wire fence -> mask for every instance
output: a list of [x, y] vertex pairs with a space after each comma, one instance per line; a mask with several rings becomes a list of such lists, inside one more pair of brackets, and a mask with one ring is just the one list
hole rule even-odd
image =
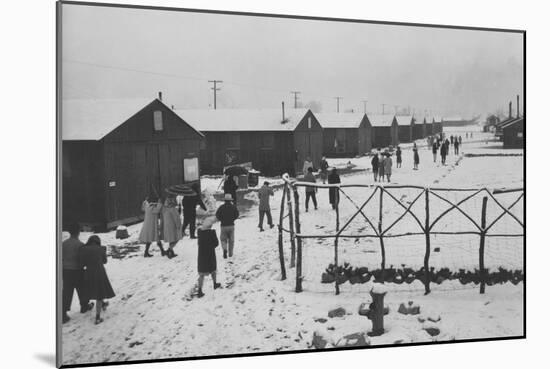
[[[396, 290], [423, 290], [426, 295], [434, 288], [443, 289], [472, 288], [479, 286], [480, 293], [484, 293], [486, 286], [507, 282], [518, 283], [524, 279], [523, 263], [524, 241], [524, 188], [495, 190], [491, 191], [486, 188], [427, 188], [416, 186], [389, 186], [354, 184], [321, 184], [295, 181], [284, 175], [285, 183], [280, 209], [278, 245], [282, 279], [287, 279], [287, 265], [293, 272], [296, 292], [302, 292], [304, 283], [310, 291], [327, 292], [333, 289], [337, 295], [343, 287], [351, 291], [365, 289], [368, 282], [393, 283]], [[334, 199], [333, 210], [327, 217], [301, 211], [300, 187], [332, 190]]]

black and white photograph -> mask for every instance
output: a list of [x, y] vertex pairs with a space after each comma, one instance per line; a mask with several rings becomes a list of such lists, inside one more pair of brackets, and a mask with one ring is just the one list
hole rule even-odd
[[57, 1], [57, 364], [67, 366], [380, 348], [395, 356], [393, 347], [525, 338], [525, 124], [525, 30], [413, 23], [172, 8], [125, 6]]

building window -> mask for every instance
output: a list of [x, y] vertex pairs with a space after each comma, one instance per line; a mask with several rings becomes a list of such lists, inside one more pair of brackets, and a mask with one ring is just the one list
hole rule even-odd
[[227, 134], [227, 148], [230, 149], [235, 150], [239, 150], [240, 148], [240, 136], [238, 132], [232, 132]]
[[311, 117], [308, 117], [308, 129], [311, 129], [312, 128], [312, 124]]
[[274, 146], [274, 137], [273, 133], [263, 133], [262, 136], [262, 149], [272, 149]]
[[162, 111], [154, 111], [153, 113], [153, 117], [154, 131], [157, 132], [163, 131], [163, 122]]

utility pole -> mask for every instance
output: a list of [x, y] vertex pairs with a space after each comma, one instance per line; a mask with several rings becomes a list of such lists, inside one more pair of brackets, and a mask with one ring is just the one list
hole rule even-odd
[[342, 97], [333, 97], [336, 99], [337, 103], [337, 113], [339, 113], [339, 108], [340, 100], [344, 98]]
[[217, 102], [216, 98], [217, 94], [216, 92], [220, 90], [220, 88], [217, 88], [217, 83], [221, 83], [224, 81], [218, 80], [210, 80], [207, 82], [212, 83], [213, 83], [213, 87], [211, 88], [214, 92], [214, 108], [215, 110], [217, 106]]
[[385, 113], [385, 105], [387, 105], [383, 103], [382, 105], [381, 103], [382, 107], [382, 115], [386, 114]]
[[366, 114], [366, 105], [368, 100], [362, 100], [364, 107], [364, 114]]
[[294, 94], [294, 107], [296, 110], [297, 106], [297, 96], [302, 92], [298, 91], [291, 91], [291, 94]]

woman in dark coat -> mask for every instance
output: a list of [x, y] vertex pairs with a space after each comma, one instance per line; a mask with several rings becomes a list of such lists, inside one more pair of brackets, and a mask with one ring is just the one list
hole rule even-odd
[[100, 237], [92, 235], [84, 246], [80, 250], [80, 264], [84, 270], [83, 275], [82, 289], [84, 294], [88, 300], [96, 300], [96, 314], [95, 325], [104, 321], [100, 316], [101, 310], [105, 310], [108, 304], [104, 299], [114, 298], [115, 294], [109, 280], [104, 266], [107, 262], [106, 247], [101, 245]]
[[372, 159], [371, 162], [374, 179], [375, 183], [378, 179], [378, 175], [379, 161], [378, 156], [379, 155], [375, 154]]
[[[337, 188], [329, 188], [329, 201], [331, 204], [333, 209], [336, 209], [336, 206], [339, 201], [339, 193]], [[341, 183], [341, 181], [336, 169], [334, 167], [328, 176], [328, 184], [334, 184]]]
[[213, 284], [214, 289], [220, 288], [221, 284], [216, 282], [216, 276], [217, 264], [215, 250], [219, 243], [215, 230], [211, 229], [211, 228], [215, 221], [215, 217], [207, 217], [201, 226], [198, 230], [198, 271], [199, 275], [198, 282], [198, 290], [197, 295], [200, 299], [204, 295], [202, 288], [205, 276], [210, 275], [212, 276]]
[[416, 145], [416, 143], [414, 143], [413, 148], [413, 156], [414, 164], [413, 168], [414, 170], [418, 170], [419, 158], [418, 149]]

